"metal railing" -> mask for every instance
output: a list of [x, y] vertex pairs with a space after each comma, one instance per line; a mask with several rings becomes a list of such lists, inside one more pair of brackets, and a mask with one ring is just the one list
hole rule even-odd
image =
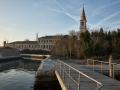
[[[100, 68], [100, 72], [102, 75], [104, 70], [108, 70], [109, 72], [109, 76], [113, 78], [114, 80], [115, 74], [115, 66], [116, 66], [120, 67], [120, 64], [114, 63], [109, 64], [109, 62], [101, 61], [89, 59], [87, 59], [87, 69], [89, 67], [90, 68], [89, 64], [90, 65], [92, 65], [92, 67], [91, 67], [94, 72], [95, 70], [95, 68]], [[110, 74], [111, 74], [111, 75], [110, 76]]]
[[[57, 60], [56, 69], [58, 73], [59, 71], [59, 73], [62, 78], [63, 82], [64, 82], [67, 76], [68, 80], [67, 83], [68, 85], [67, 86], [68, 90], [71, 86], [71, 80], [76, 84], [78, 89], [76, 90], [80, 90], [81, 84], [82, 83], [81, 80], [81, 76], [83, 76], [88, 79], [95, 83], [96, 84], [94, 90], [101, 90], [99, 89], [103, 87], [103, 84], [96, 80], [92, 78], [78, 70], [74, 68], [60, 60]], [[73, 70], [75, 74], [75, 72], [78, 74], [75, 80], [75, 77], [72, 76]], [[92, 87], [91, 85], [90, 87]], [[87, 82], [86, 83], [87, 85]]]

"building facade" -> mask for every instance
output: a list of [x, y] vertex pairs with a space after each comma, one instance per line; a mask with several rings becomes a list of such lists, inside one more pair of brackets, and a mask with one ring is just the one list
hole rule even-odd
[[38, 38], [38, 42], [40, 46], [41, 49], [43, 50], [50, 51], [57, 40], [58, 40], [63, 36], [60, 35], [58, 36], [46, 36]]
[[62, 36], [61, 35], [57, 36], [56, 35], [54, 36], [44, 36], [37, 39], [39, 41], [15, 41], [17, 42], [6, 43], [5, 46], [8, 47], [15, 48], [21, 51], [26, 49], [33, 50], [41, 50], [50, 51], [57, 40], [61, 38]]
[[4, 46], [8, 47], [15, 48], [21, 51], [26, 49], [33, 50], [40, 50], [40, 45], [39, 47], [38, 41], [18, 41], [14, 42], [8, 43]]

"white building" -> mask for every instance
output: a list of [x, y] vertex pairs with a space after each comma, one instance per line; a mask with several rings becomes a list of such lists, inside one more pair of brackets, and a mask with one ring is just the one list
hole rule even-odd
[[[35, 40], [39, 40], [37, 41], [18, 41], [5, 44], [6, 47], [10, 47], [15, 48], [21, 51], [26, 49], [33, 50], [43, 50], [50, 51], [52, 48], [55, 42], [63, 36], [60, 35], [57, 35], [53, 36], [47, 36], [41, 37]], [[37, 36], [38, 38], [38, 35]]]
[[38, 42], [40, 46], [41, 49], [43, 50], [50, 51], [57, 40], [58, 40], [63, 36], [61, 35], [57, 35], [53, 36], [46, 36], [38, 38]]
[[40, 44], [39, 46], [38, 41], [17, 41], [15, 42], [8, 43], [4, 46], [15, 48], [21, 51], [25, 49], [34, 50], [40, 50]]

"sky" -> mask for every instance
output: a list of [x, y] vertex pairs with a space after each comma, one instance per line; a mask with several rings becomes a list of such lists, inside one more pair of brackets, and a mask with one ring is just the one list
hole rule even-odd
[[87, 21], [87, 26], [88, 30], [98, 29], [101, 27], [106, 28], [106, 30], [115, 30], [118, 28], [120, 28], [120, 0], [0, 0], [0, 47], [1, 45], [2, 47], [4, 39], [5, 40], [9, 42], [7, 43], [17, 41], [22, 41], [26, 39], [28, 39], [32, 41], [36, 39], [36, 34], [38, 31], [38, 36], [41, 37], [47, 35], [66, 34], [67, 34], [72, 30], [79, 31], [80, 24], [79, 23], [81, 13], [84, 3], [84, 7]]

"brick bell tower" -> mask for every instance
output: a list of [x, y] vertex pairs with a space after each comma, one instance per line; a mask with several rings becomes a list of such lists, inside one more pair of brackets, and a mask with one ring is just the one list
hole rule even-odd
[[87, 30], [86, 26], [86, 22], [87, 22], [84, 9], [84, 5], [83, 4], [82, 12], [80, 18], [80, 26], [79, 30], [80, 28], [80, 33], [85, 32]]

